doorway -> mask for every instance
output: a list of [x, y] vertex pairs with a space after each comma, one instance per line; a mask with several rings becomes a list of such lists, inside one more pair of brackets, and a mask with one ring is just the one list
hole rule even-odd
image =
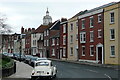
[[98, 59], [99, 63], [102, 63], [102, 47], [98, 47]]

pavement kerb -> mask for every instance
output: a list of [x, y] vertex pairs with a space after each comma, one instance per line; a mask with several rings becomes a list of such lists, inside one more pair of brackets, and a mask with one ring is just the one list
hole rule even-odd
[[111, 68], [111, 69], [120, 70], [120, 66], [115, 65], [117, 66], [113, 65], [100, 64], [90, 63], [89, 63], [77, 61], [71, 61], [58, 59], [48, 58], [48, 59], [56, 61], [65, 62], [78, 64], [87, 65], [98, 67]]

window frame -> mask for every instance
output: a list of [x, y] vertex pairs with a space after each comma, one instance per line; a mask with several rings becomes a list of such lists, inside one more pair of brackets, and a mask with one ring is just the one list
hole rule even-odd
[[[85, 51], [84, 51], [84, 54], [83, 54], [83, 48], [85, 48], [85, 46], [82, 46], [82, 56], [85, 56]], [[86, 50], [84, 49], [84, 50]]]
[[[115, 45], [111, 45], [110, 48], [110, 57], [115, 57]], [[114, 55], [113, 55], [111, 47], [114, 47]]]
[[[111, 28], [110, 31], [110, 40], [115, 40], [115, 29], [113, 28]], [[111, 30], [114, 30], [114, 34], [111, 33]], [[112, 38], [112, 34], [114, 37], [114, 38]]]
[[90, 28], [93, 28], [94, 26], [94, 19], [92, 15], [90, 18]]
[[[94, 45], [90, 45], [90, 52], [90, 56], [94, 56]], [[91, 47], [92, 49], [93, 47], [93, 54], [92, 54], [91, 50], [92, 51]]]
[[[116, 23], [115, 22], [115, 13], [116, 12], [112, 11], [110, 12], [110, 24]], [[114, 14], [113, 18], [111, 14], [114, 13]]]
[[98, 14], [98, 23], [102, 22], [102, 14]]
[[[94, 42], [94, 31], [90, 31], [90, 42]], [[92, 33], [92, 34], [91, 35], [91, 33]]]

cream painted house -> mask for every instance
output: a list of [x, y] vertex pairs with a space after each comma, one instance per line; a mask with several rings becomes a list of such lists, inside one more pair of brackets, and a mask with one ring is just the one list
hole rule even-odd
[[78, 56], [78, 18], [77, 20], [79, 12], [78, 14], [68, 20], [68, 49], [67, 53], [68, 51], [68, 56], [67, 60], [78, 60], [79, 59]]
[[105, 54], [105, 64], [120, 64], [119, 60], [120, 58], [120, 2], [116, 3], [115, 3], [112, 5], [104, 8], [104, 40]]

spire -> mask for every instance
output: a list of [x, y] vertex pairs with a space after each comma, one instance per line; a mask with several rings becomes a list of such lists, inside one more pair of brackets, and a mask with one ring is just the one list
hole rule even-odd
[[47, 8], [46, 15], [49, 15], [48, 6]]

